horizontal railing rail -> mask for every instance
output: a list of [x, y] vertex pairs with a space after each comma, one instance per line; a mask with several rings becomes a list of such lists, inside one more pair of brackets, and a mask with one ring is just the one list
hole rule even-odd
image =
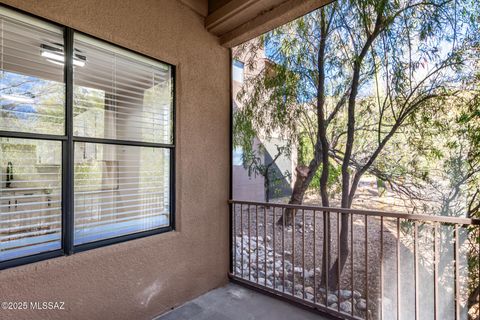
[[406, 219], [410, 220], [425, 221], [447, 223], [467, 225], [480, 225], [480, 219], [474, 219], [461, 217], [447, 216], [424, 215], [393, 212], [361, 209], [351, 209], [335, 207], [327, 207], [307, 205], [286, 204], [249, 201], [237, 200], [229, 200], [229, 204], [234, 204], [234, 203], [246, 205], [259, 206], [264, 206], [282, 208], [287, 208], [305, 210], [323, 211], [353, 214], [367, 215], [381, 217], [381, 216], [388, 217]]
[[480, 220], [461, 217], [441, 216], [315, 206], [230, 200], [231, 210], [231, 277], [237, 281], [310, 307], [343, 319], [480, 319], [478, 286], [480, 277]]

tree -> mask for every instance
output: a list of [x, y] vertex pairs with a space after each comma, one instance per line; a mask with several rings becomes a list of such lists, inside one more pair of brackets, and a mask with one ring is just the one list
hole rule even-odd
[[[443, 105], [461, 97], [475, 85], [472, 63], [468, 59], [479, 42], [478, 34], [480, 6], [477, 2], [469, 0], [340, 0], [265, 35], [262, 42], [273, 64], [266, 70], [246, 79], [244, 87], [239, 96], [243, 106], [234, 116], [234, 129], [245, 126], [250, 129], [237, 134], [251, 137], [261, 132], [266, 136], [278, 131], [291, 143], [297, 142], [303, 134], [308, 136], [313, 147], [313, 154], [307, 166], [297, 169], [297, 179], [289, 203], [302, 204], [305, 193], [316, 174], [320, 171], [320, 193], [322, 205], [329, 208], [330, 201], [328, 181], [333, 167], [341, 167], [341, 188], [340, 207], [351, 208], [361, 177], [368, 173], [394, 184], [398, 183], [391, 175], [397, 170], [410, 170], [407, 175], [415, 177], [414, 167], [400, 167], [386, 152], [400, 133], [406, 137], [413, 127], [419, 127], [419, 120], [441, 111]], [[341, 251], [332, 266], [323, 266], [323, 271], [343, 269], [348, 255], [349, 215], [342, 214], [340, 235]], [[239, 52], [258, 50], [258, 40], [239, 48]], [[290, 225], [295, 214], [295, 210], [286, 210], [283, 218]], [[336, 272], [331, 272], [331, 288], [336, 285]], [[399, 183], [396, 187], [410, 191]], [[329, 235], [328, 222], [325, 231]], [[246, 66], [255, 64], [251, 60]], [[417, 180], [426, 179], [420, 175]], [[325, 214], [326, 222], [330, 218]]]

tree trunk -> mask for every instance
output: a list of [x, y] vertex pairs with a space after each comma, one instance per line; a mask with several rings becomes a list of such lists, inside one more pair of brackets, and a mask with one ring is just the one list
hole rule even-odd
[[[469, 295], [467, 303], [467, 310], [468, 310], [472, 309], [477, 303], [477, 308], [480, 308], [479, 302], [480, 294], [480, 288], [478, 285]], [[472, 315], [469, 314], [469, 320], [471, 319], [472, 320], [474, 319]]]
[[[348, 101], [347, 116], [347, 138], [342, 168], [342, 189], [341, 208], [350, 208], [353, 200], [358, 181], [354, 181], [352, 185], [352, 189], [350, 189], [350, 162], [352, 155], [355, 137], [355, 118], [356, 100], [358, 93], [360, 83], [361, 69], [363, 61], [374, 41], [380, 33], [382, 29], [384, 21], [383, 15], [387, 1], [380, 1], [378, 5], [374, 30], [368, 35], [367, 39], [353, 65], [352, 80], [350, 88], [350, 93]], [[349, 214], [341, 214], [340, 246], [337, 258], [330, 270], [329, 287], [336, 288], [341, 283], [339, 278], [343, 270], [350, 251], [348, 247], [349, 221]]]
[[[313, 176], [309, 170], [309, 167], [304, 166], [300, 166], [296, 168], [297, 174], [289, 203], [290, 204], [302, 204], [305, 193], [310, 183]], [[287, 208], [277, 222], [277, 225], [283, 225], [285, 219], [285, 226], [293, 225], [295, 215], [297, 210], [293, 209]]]
[[[322, 168], [320, 180], [320, 193], [323, 207], [329, 207], [328, 185], [329, 171], [329, 151], [330, 147], [327, 137], [327, 126], [324, 107], [325, 105], [325, 59], [326, 41], [328, 34], [328, 28], [324, 9], [321, 12], [321, 35], [317, 60], [317, 64], [319, 79], [317, 89], [317, 114], [318, 134], [317, 138], [320, 142], [321, 150], [321, 154]], [[323, 214], [323, 231], [324, 235], [322, 259], [322, 275], [325, 275], [329, 267], [326, 261], [331, 261], [331, 244], [330, 240], [331, 236], [331, 232], [330, 213], [326, 211]], [[325, 277], [322, 276], [320, 285], [325, 287]], [[327, 252], [329, 253], [327, 258]]]

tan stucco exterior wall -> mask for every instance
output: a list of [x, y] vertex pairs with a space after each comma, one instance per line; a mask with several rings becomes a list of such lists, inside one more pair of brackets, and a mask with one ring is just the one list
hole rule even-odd
[[2, 2], [21, 9], [168, 62], [177, 66], [177, 114], [176, 209], [177, 231], [127, 242], [32, 264], [0, 271], [0, 301], [65, 301], [66, 311], [0, 311], [0, 319], [92, 319], [148, 319], [227, 282], [228, 265], [228, 208], [227, 203], [229, 186], [229, 57], [228, 50], [220, 46], [217, 39], [205, 30], [203, 17], [177, 0], [8, 0]]

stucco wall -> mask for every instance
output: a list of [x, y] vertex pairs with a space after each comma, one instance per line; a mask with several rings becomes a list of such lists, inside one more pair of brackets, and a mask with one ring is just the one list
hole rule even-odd
[[0, 311], [0, 319], [103, 319], [148, 319], [226, 282], [228, 266], [228, 192], [229, 152], [228, 147], [229, 127], [229, 57], [227, 49], [220, 47], [217, 39], [205, 31], [203, 17], [177, 0], [34, 0], [8, 0], [2, 2], [173, 64], [177, 66], [177, 142], [176, 183], [177, 231], [114, 245], [72, 255], [0, 271], [0, 301], [65, 301], [66, 311]]

